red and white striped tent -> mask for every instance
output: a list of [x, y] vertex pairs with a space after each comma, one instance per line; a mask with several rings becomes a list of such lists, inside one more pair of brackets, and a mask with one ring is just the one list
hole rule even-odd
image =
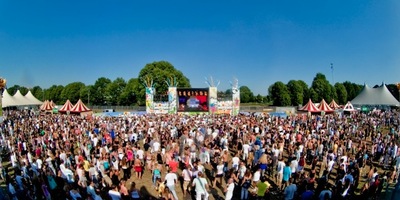
[[340, 109], [340, 106], [336, 103], [334, 99], [332, 99], [331, 103], [329, 104], [329, 108], [330, 107], [335, 110]]
[[53, 108], [57, 106], [56, 105], [53, 101], [52, 99], [50, 102], [50, 103]]
[[73, 104], [69, 101], [71, 100], [67, 100], [65, 103], [58, 111], [62, 113], [65, 113], [72, 110], [73, 106]]
[[299, 111], [309, 112], [312, 113], [317, 113], [322, 111], [316, 106], [315, 105], [310, 98], [308, 102], [306, 105], [299, 109]]
[[328, 105], [324, 99], [323, 98], [318, 107], [321, 111], [322, 111], [326, 113], [329, 113], [334, 112], [334, 109], [333, 109]]
[[71, 108], [70, 113], [80, 114], [82, 115], [86, 115], [93, 112], [92, 111], [92, 110], [87, 107], [81, 100], [80, 98], [77, 103]]
[[51, 103], [50, 101], [46, 100], [45, 101], [40, 108], [40, 110], [45, 111], [52, 111], [54, 107]]

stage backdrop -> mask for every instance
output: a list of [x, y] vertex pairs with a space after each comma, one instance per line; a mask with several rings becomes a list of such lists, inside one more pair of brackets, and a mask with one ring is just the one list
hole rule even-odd
[[208, 88], [177, 88], [178, 104], [178, 112], [208, 112], [209, 110], [208, 99], [208, 95], [209, 91]]
[[175, 114], [177, 111], [177, 101], [176, 96], [177, 98], [177, 88], [175, 87], [169, 87], [168, 90], [168, 101], [169, 105], [168, 112], [170, 114]]
[[210, 87], [209, 90], [209, 98], [210, 104], [209, 109], [210, 107], [210, 113], [212, 114], [216, 114], [217, 112], [218, 101], [217, 98], [217, 87]]

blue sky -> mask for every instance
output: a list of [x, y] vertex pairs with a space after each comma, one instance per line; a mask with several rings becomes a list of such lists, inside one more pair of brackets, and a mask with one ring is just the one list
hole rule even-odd
[[221, 82], [218, 89], [225, 90], [231, 87], [229, 83], [235, 76], [239, 81], [239, 85], [246, 85], [256, 94], [266, 95], [268, 87], [276, 81], [303, 80], [310, 85], [317, 72], [324, 73], [329, 81], [332, 82], [330, 63], [334, 65], [333, 78], [335, 82], [351, 81], [360, 84], [366, 83], [373, 86], [382, 82], [391, 83], [400, 82], [400, 0], [353, 0], [267, 1], [121, 1], [74, 1], [68, 0], [46, 1], [42, 0], [28, 1], [0, 0], [0, 77], [6, 78], [9, 86], [17, 84], [28, 87], [39, 85], [43, 88], [47, 88], [54, 84], [63, 85], [80, 80], [87, 85], [92, 84], [100, 77], [129, 79], [138, 76], [139, 71], [149, 62], [164, 60], [169, 61], [189, 78], [193, 87], [207, 87], [204, 77], [211, 77]]

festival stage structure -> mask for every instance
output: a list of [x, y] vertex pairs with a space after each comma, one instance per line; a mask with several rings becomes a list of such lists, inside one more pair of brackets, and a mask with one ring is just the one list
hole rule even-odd
[[[218, 92], [217, 88], [220, 82], [215, 83], [213, 78], [206, 79], [207, 88], [179, 88], [178, 83], [175, 77], [169, 77], [165, 82], [168, 86], [168, 92], [167, 90], [168, 99], [156, 101], [154, 100], [160, 98], [155, 98], [156, 94], [153, 79], [148, 76], [141, 79], [146, 89], [146, 113], [151, 114], [173, 114], [177, 113], [188, 114], [223, 114], [238, 115], [240, 108], [240, 92], [237, 79], [234, 79], [233, 83], [231, 83], [232, 91], [232, 97], [228, 100], [218, 101]], [[166, 93], [161, 92], [162, 94]]]

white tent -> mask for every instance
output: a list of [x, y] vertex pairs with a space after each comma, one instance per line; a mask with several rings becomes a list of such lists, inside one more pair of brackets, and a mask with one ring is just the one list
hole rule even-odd
[[367, 86], [369, 85], [364, 85], [364, 87], [362, 90], [351, 102], [354, 105], [360, 105], [358, 106], [365, 105], [373, 105], [394, 106], [399, 106], [400, 104], [390, 92], [387, 88], [385, 84], [383, 83], [380, 87], [376, 88], [371, 88]]
[[42, 102], [35, 98], [30, 91], [24, 96], [21, 94], [19, 90], [17, 90], [16, 94], [13, 96], [10, 95], [6, 89], [5, 89], [2, 96], [2, 108], [16, 106], [23, 106], [38, 105], [42, 104]]
[[24, 96], [21, 94], [20, 90], [16, 90], [18, 91], [14, 94], [13, 98], [18, 102], [18, 106], [29, 105], [30, 105], [30, 103], [28, 99]]
[[344, 106], [343, 111], [351, 112], [356, 111], [356, 108], [355, 110], [351, 102], [349, 101], [350, 102], [346, 102], [348, 103]]
[[15, 104], [16, 100], [8, 93], [7, 89], [4, 89], [2, 96], [2, 108], [13, 106], [15, 106]]
[[29, 92], [28, 90], [28, 92], [25, 96], [29, 101], [31, 104], [29, 105], [40, 105], [44, 103], [39, 100], [34, 96], [33, 95], [30, 90]]

